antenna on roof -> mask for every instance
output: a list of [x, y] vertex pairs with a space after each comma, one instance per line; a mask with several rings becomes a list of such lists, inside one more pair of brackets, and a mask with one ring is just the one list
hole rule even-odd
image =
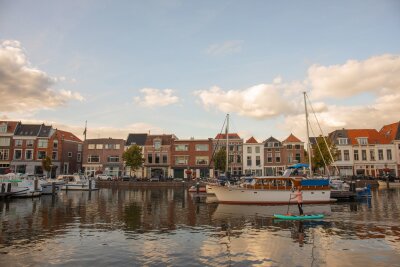
[[84, 137], [84, 141], [86, 141], [87, 129], [87, 119], [85, 122], [85, 128], [83, 133]]

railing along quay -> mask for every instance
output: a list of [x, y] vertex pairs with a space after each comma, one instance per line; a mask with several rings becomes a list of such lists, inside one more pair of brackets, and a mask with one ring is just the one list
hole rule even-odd
[[189, 181], [191, 182], [185, 181], [184, 182], [178, 181], [166, 181], [154, 182], [132, 181], [96, 181], [96, 185], [100, 188], [110, 188], [114, 187], [129, 188], [143, 188], [164, 187], [183, 187], [187, 188], [195, 184], [195, 182]]

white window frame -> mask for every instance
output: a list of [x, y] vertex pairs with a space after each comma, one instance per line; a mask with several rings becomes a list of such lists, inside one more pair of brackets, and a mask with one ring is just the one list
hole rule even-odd
[[[25, 152], [25, 160], [33, 160], [34, 154], [34, 150], [32, 149], [26, 149]], [[27, 156], [27, 152], [31, 152], [31, 156], [29, 159]]]

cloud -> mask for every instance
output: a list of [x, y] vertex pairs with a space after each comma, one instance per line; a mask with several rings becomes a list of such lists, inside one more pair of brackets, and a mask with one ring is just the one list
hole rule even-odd
[[0, 41], [0, 95], [2, 102], [0, 106], [0, 111], [7, 112], [23, 112], [56, 107], [64, 105], [70, 100], [74, 100], [83, 101], [84, 99], [79, 93], [66, 90], [56, 91], [52, 87], [57, 83], [65, 80], [65, 77], [52, 77], [43, 71], [32, 67], [27, 58], [25, 51], [21, 46], [20, 42], [13, 40]]
[[215, 56], [231, 54], [240, 52], [242, 48], [243, 41], [237, 40], [231, 40], [221, 43], [217, 44], [213, 44], [208, 47], [206, 51], [207, 54]]
[[144, 88], [139, 91], [142, 92], [144, 96], [142, 97], [134, 97], [134, 102], [139, 105], [145, 107], [154, 107], [165, 106], [173, 104], [179, 102], [179, 97], [174, 95], [174, 90], [170, 89], [165, 89], [163, 90], [151, 88]]
[[312, 89], [312, 97], [319, 99], [330, 97], [333, 98], [344, 98], [349, 97], [366, 92], [372, 92], [379, 95], [395, 92], [400, 90], [400, 56], [388, 54], [372, 57], [364, 61], [349, 60], [345, 64], [341, 65], [324, 66], [316, 65], [311, 66], [308, 71], [308, 76]]
[[[257, 119], [266, 119], [296, 112], [299, 106], [297, 102], [287, 96], [291, 95], [295, 89], [300, 84], [293, 84], [289, 85], [285, 84], [261, 84], [241, 90], [229, 90], [225, 91], [220, 88], [215, 86], [207, 90], [200, 90], [195, 92], [194, 94], [199, 97], [201, 103], [205, 109], [215, 108], [225, 113], [230, 112], [234, 112], [242, 116], [245, 116]], [[300, 95], [296, 98], [299, 99]]]

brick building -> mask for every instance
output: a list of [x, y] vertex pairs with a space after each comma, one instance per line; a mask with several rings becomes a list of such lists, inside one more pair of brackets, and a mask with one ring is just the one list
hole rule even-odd
[[[129, 134], [125, 145], [125, 152], [130, 146], [134, 145], [138, 145], [141, 149], [143, 157], [144, 157], [144, 148], [147, 138], [147, 134], [145, 133], [139, 133], [135, 134]], [[139, 169], [134, 172], [136, 173], [131, 172], [131, 168], [129, 166], [125, 166], [125, 175], [136, 175], [137, 178], [143, 178], [144, 176], [145, 170], [143, 165], [140, 169]]]
[[172, 176], [171, 163], [171, 150], [173, 143], [177, 138], [175, 135], [147, 135], [146, 142], [144, 148], [144, 156], [145, 160], [144, 165], [144, 177], [148, 178], [155, 177], [165, 177]]
[[263, 144], [258, 142], [254, 137], [250, 137], [243, 145], [243, 166], [244, 174], [249, 175], [253, 175], [260, 176], [263, 174], [264, 148], [263, 150], [264, 146]]
[[20, 123], [15, 121], [0, 121], [0, 174], [5, 174], [5, 173], [10, 171], [10, 165], [13, 158], [13, 136], [15, 131], [17, 127]]
[[[226, 147], [227, 142], [228, 138], [228, 171], [232, 176], [241, 176], [243, 169], [243, 139], [236, 133], [229, 133], [227, 138], [227, 134], [218, 134], [213, 141], [213, 146], [215, 151], [219, 151], [222, 147]], [[215, 173], [215, 177], [219, 175], [218, 173]]]

